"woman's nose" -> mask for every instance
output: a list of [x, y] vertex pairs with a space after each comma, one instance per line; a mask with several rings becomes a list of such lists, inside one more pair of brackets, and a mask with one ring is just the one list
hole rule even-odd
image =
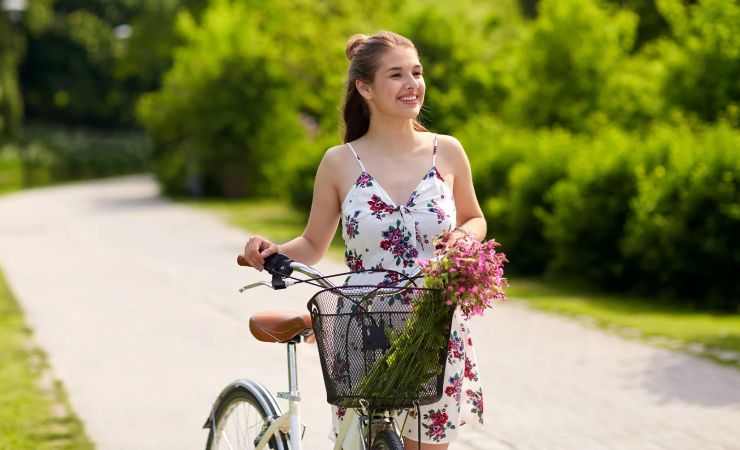
[[407, 89], [416, 89], [419, 85], [419, 81], [412, 75], [407, 78]]

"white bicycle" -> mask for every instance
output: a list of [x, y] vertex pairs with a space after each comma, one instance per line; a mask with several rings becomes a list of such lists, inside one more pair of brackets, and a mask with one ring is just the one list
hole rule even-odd
[[[285, 343], [287, 347], [288, 391], [277, 393], [277, 397], [288, 400], [288, 411], [283, 412], [270, 391], [257, 381], [242, 378], [229, 384], [216, 399], [204, 427], [210, 430], [206, 450], [244, 450], [248, 449], [301, 450], [305, 426], [301, 423], [296, 354], [296, 345], [308, 339], [317, 341], [329, 403], [347, 407], [334, 447], [335, 450], [404, 450], [395, 411], [435, 402], [441, 396], [442, 377], [432, 377], [417, 398], [376, 398], [354, 395], [358, 381], [389, 346], [386, 334], [388, 329], [403, 329], [413, 293], [424, 289], [414, 287], [414, 279], [419, 270], [406, 278], [403, 286], [385, 287], [337, 287], [312, 267], [292, 261], [284, 255], [277, 254], [267, 258], [265, 268], [273, 280], [254, 283], [241, 288], [240, 292], [260, 286], [282, 289], [297, 283], [310, 282], [324, 288], [309, 301], [310, 312], [300, 313], [269, 311], [256, 314], [250, 318], [250, 331], [259, 341]], [[293, 271], [306, 275], [308, 279], [292, 278]], [[440, 365], [446, 360], [446, 350], [439, 355]]]

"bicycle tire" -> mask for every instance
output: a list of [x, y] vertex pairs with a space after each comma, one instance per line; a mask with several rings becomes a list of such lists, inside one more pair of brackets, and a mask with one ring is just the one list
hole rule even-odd
[[[214, 421], [211, 425], [207, 442], [206, 450], [219, 450], [223, 449], [244, 450], [253, 450], [258, 439], [269, 425], [269, 418], [277, 417], [281, 414], [271, 406], [275, 402], [267, 400], [260, 401], [259, 397], [267, 394], [248, 389], [243, 386], [234, 386], [220, 398], [219, 404], [215, 406]], [[290, 446], [287, 437], [279, 431], [269, 441], [267, 448], [271, 450], [289, 450]]]
[[404, 450], [404, 447], [401, 438], [392, 430], [387, 429], [378, 433], [373, 441], [372, 450]]

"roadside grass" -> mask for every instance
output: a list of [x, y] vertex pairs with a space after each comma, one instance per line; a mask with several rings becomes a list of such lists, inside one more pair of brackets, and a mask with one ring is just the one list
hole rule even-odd
[[719, 314], [693, 310], [670, 304], [665, 301], [644, 297], [606, 293], [597, 291], [581, 286], [532, 278], [516, 278], [510, 281], [508, 296], [525, 300], [528, 304], [542, 310], [571, 316], [629, 338], [638, 338], [659, 346], [681, 350], [740, 368], [740, 314]]
[[[265, 237], [277, 243], [285, 242], [300, 235], [304, 230], [306, 219], [302, 214], [283, 202], [267, 199], [231, 200], [204, 200], [178, 199], [180, 203], [212, 213], [229, 223], [243, 229]], [[344, 246], [339, 228], [335, 234], [328, 251], [328, 256], [341, 261], [344, 257]]]
[[93, 449], [93, 445], [85, 433], [83, 425], [72, 410], [61, 383], [53, 378], [44, 353], [33, 344], [32, 333], [25, 323], [20, 309], [0, 271], [0, 449], [27, 450], [60, 449], [80, 450]]
[[4, 146], [0, 146], [0, 195], [19, 190], [22, 188], [22, 174], [20, 161], [16, 148], [10, 145], [6, 145]]
[[[523, 300], [529, 305], [541, 310], [570, 316], [628, 338], [639, 339], [658, 346], [685, 351], [721, 363], [740, 368], [740, 314], [716, 314], [694, 311], [649, 298], [603, 293], [576, 284], [558, 283], [541, 278], [514, 278], [509, 278], [510, 287], [507, 293], [509, 297]], [[182, 200], [181, 203], [215, 214], [227, 222], [256, 234], [263, 235], [277, 242], [282, 242], [299, 235], [303, 230], [305, 220], [302, 215], [283, 202], [264, 199], [260, 200], [217, 201], [213, 200]], [[329, 251], [329, 256], [341, 260], [343, 256], [343, 246], [341, 235], [337, 231]]]

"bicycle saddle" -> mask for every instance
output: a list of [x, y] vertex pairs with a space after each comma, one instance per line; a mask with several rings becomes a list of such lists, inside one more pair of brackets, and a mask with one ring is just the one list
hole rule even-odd
[[309, 312], [285, 311], [264, 311], [250, 316], [249, 326], [250, 330], [254, 337], [263, 342], [276, 342], [285, 343], [295, 338], [306, 331], [312, 329], [312, 320]]

